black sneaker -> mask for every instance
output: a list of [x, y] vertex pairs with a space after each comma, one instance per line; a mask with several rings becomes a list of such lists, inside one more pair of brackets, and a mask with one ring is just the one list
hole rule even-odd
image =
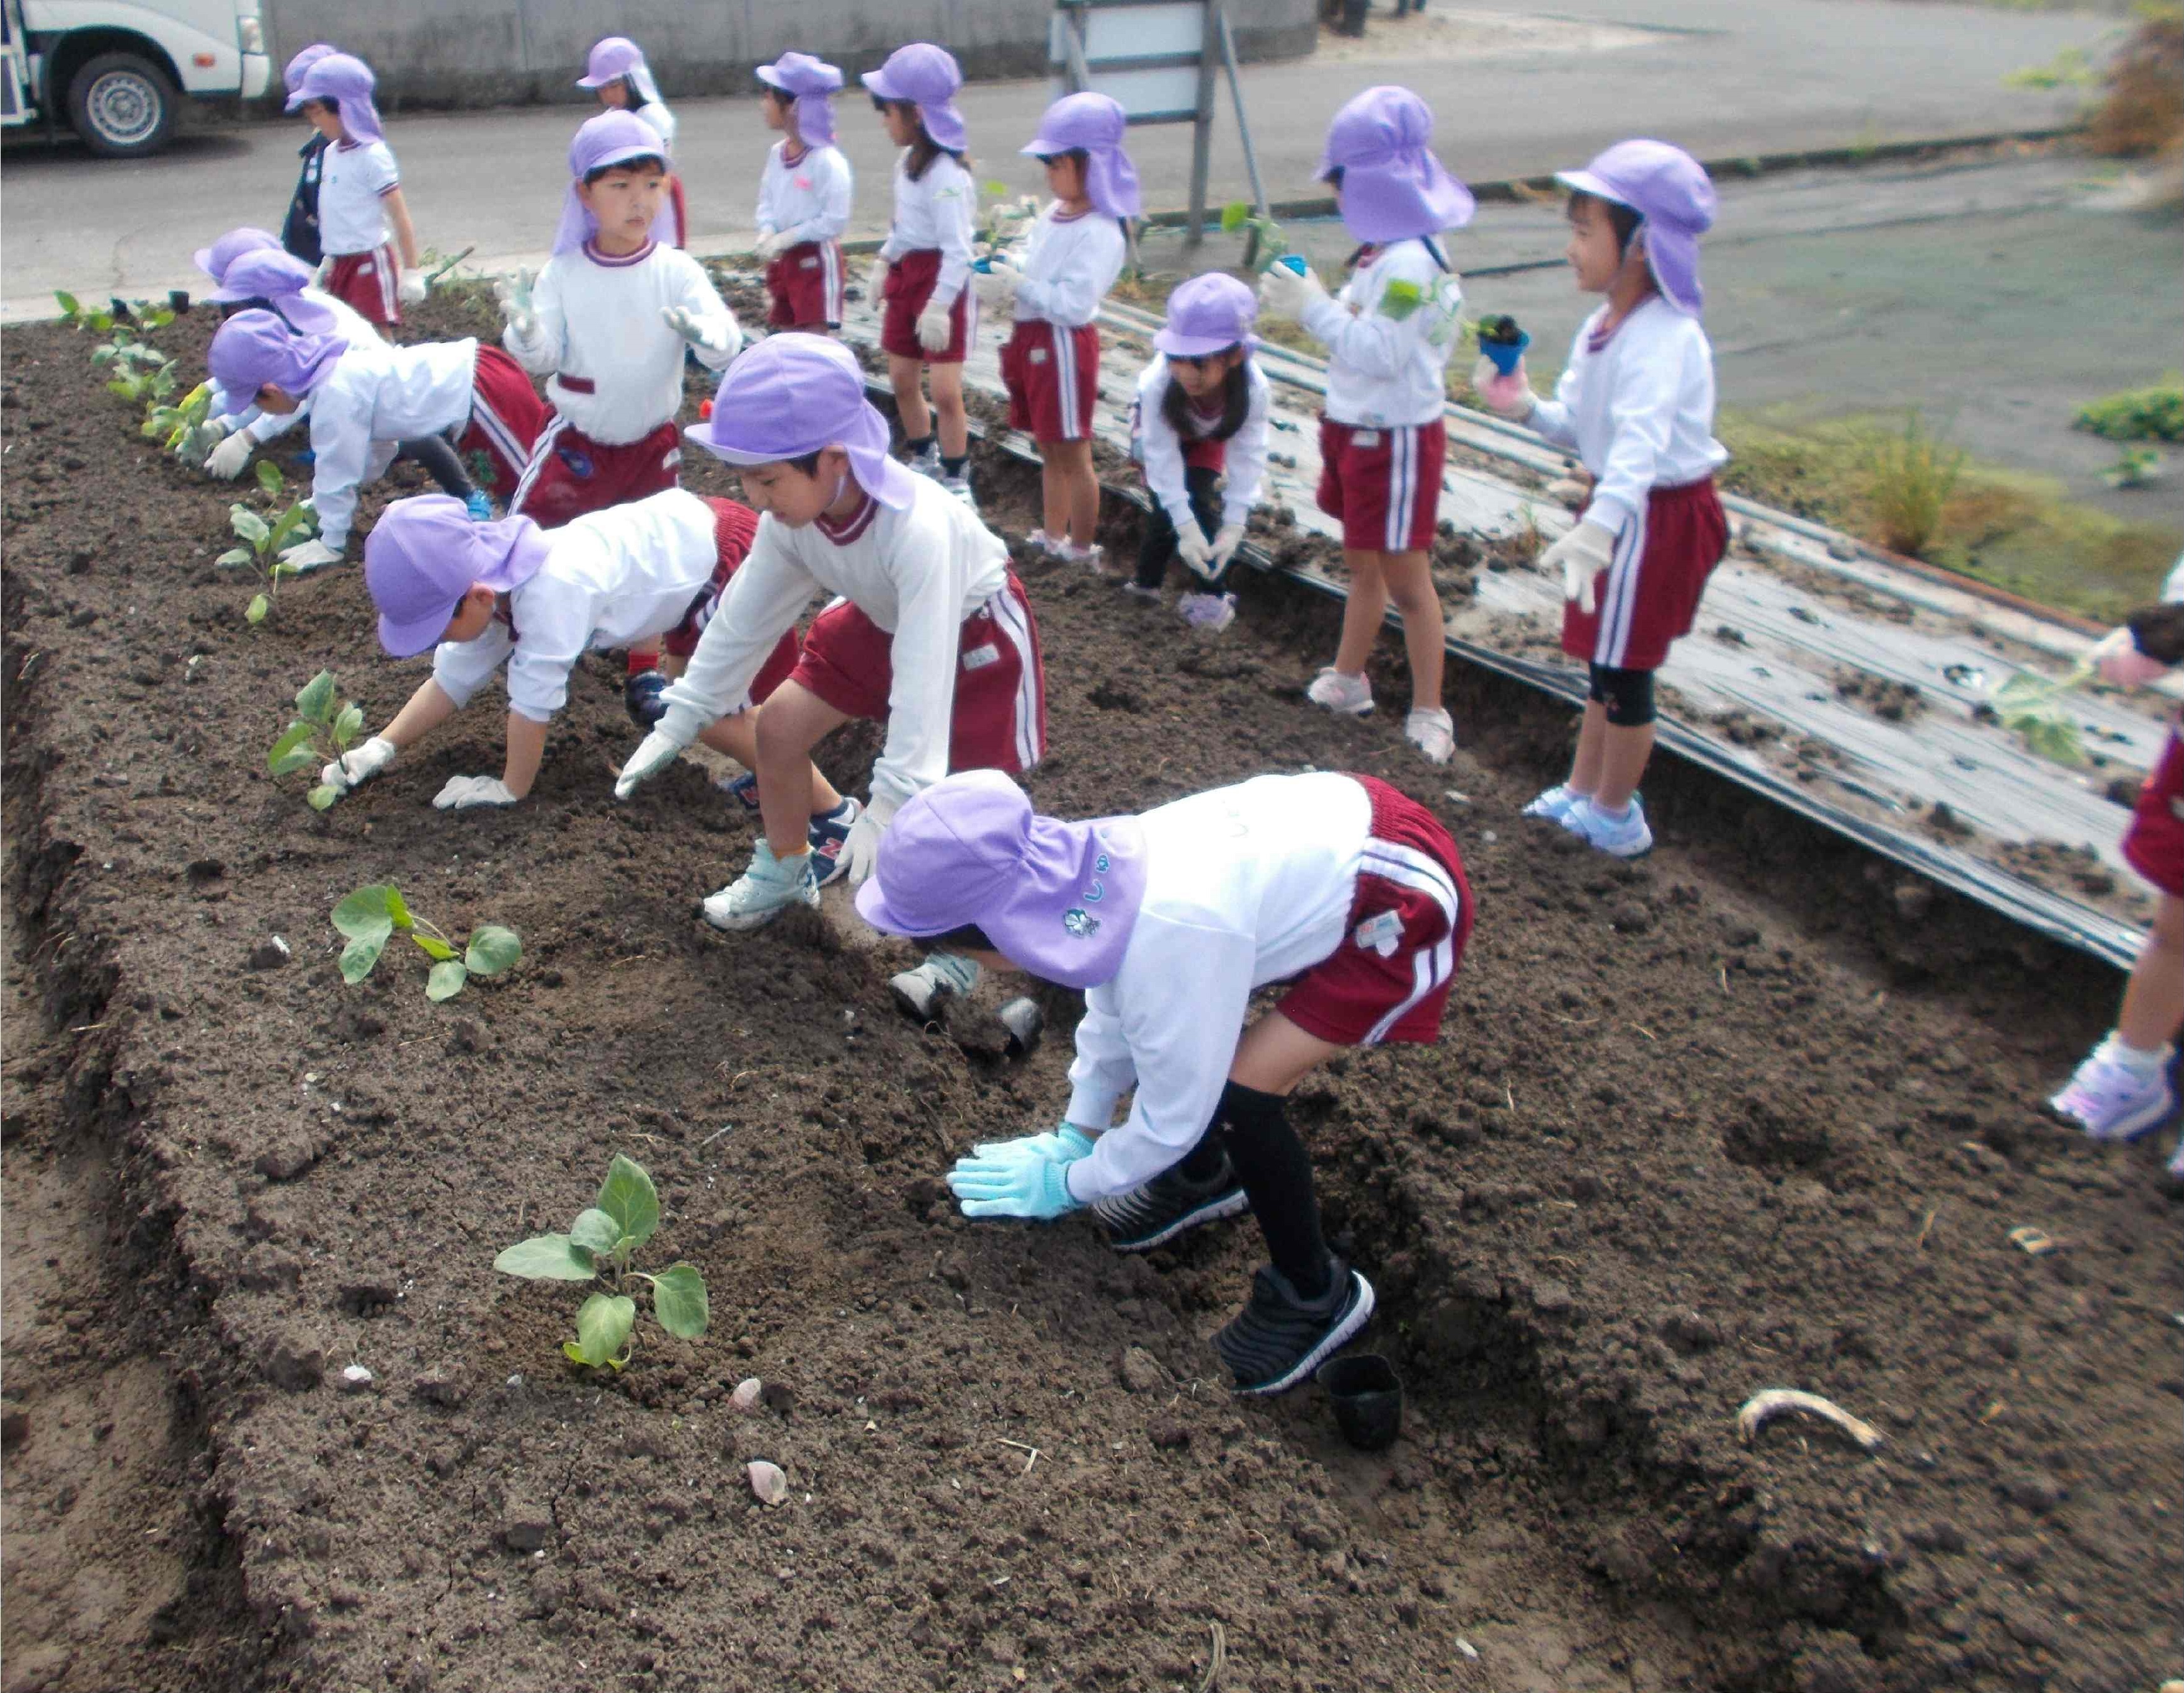
[[1330, 1260], [1331, 1284], [1324, 1295], [1309, 1301], [1300, 1297], [1287, 1279], [1268, 1265], [1255, 1273], [1251, 1298], [1242, 1312], [1214, 1336], [1213, 1345], [1234, 1378], [1236, 1394], [1268, 1395], [1282, 1393], [1311, 1377], [1318, 1367], [1367, 1324], [1376, 1303], [1370, 1283], [1337, 1257]]
[[1234, 1216], [1248, 1209], [1249, 1201], [1224, 1151], [1218, 1172], [1201, 1183], [1190, 1181], [1173, 1167], [1131, 1191], [1095, 1202], [1092, 1209], [1108, 1232], [1108, 1244], [1117, 1251], [1141, 1252], [1162, 1245], [1197, 1226]]

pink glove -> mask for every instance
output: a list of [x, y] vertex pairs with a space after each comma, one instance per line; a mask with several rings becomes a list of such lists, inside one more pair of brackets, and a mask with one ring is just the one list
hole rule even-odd
[[2092, 650], [2101, 679], [2121, 687], [2145, 687], [2168, 673], [2170, 666], [2139, 651], [2127, 626], [2115, 629]]
[[1520, 358], [1514, 370], [1503, 376], [1490, 359], [1482, 356], [1477, 362], [1472, 376], [1472, 387], [1494, 413], [1519, 422], [1529, 417], [1538, 403], [1530, 388], [1525, 362]]

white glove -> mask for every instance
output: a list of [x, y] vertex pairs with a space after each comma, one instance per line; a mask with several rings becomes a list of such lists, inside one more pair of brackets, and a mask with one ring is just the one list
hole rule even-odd
[[1602, 526], [1588, 520], [1581, 522], [1549, 549], [1541, 558], [1542, 566], [1551, 571], [1559, 567], [1563, 574], [1566, 600], [1577, 602], [1584, 614], [1594, 613], [1596, 604], [1596, 581], [1598, 574], [1611, 566], [1615, 537]]
[[427, 296], [428, 286], [426, 276], [421, 268], [404, 268], [400, 271], [398, 291], [400, 304], [414, 305], [424, 303]]
[[488, 806], [498, 807], [518, 804], [518, 797], [513, 794], [500, 778], [486, 776], [450, 777], [432, 801], [435, 809], [460, 810]]
[[321, 259], [314, 272], [309, 287], [323, 289], [332, 276], [335, 261], [332, 255], [326, 255]]
[[921, 346], [928, 352], [939, 352], [946, 349], [952, 341], [952, 301], [945, 304], [934, 300], [928, 304], [916, 320], [916, 335]]
[[640, 782], [659, 773], [673, 762], [688, 743], [662, 728], [656, 727], [650, 731], [625, 765], [616, 782], [615, 794], [616, 799], [627, 799]]
[[237, 430], [224, 437], [206, 459], [203, 467], [208, 474], [222, 480], [232, 480], [238, 476], [249, 463], [255, 444], [247, 431]]
[[851, 887], [861, 885], [875, 869], [879, 845], [898, 807], [896, 803], [874, 796], [866, 805], [853, 824], [843, 848], [841, 858], [847, 869], [847, 880]]
[[398, 749], [394, 743], [382, 737], [375, 736], [322, 767], [320, 782], [344, 794], [380, 773], [394, 760]]
[[680, 337], [693, 345], [716, 354], [731, 350], [725, 326], [708, 322], [686, 307], [672, 306], [661, 309], [662, 320]]
[[1230, 562], [1245, 537], [1245, 530], [1242, 523], [1223, 523], [1212, 540], [1209, 574], [1217, 574]]
[[1195, 517], [1178, 530], [1177, 552], [1183, 563], [1195, 575], [1210, 580], [1213, 571], [1211, 561], [1211, 546]]
[[876, 306], [880, 303], [885, 289], [891, 267], [889, 261], [883, 258], [876, 258], [866, 273], [866, 287], [869, 299]]
[[794, 244], [784, 232], [771, 230], [761, 231], [756, 244], [756, 253], [760, 261], [771, 261]]
[[536, 272], [526, 267], [520, 269], [512, 276], [497, 278], [493, 286], [493, 295], [505, 321], [520, 341], [530, 342], [538, 335], [538, 321], [532, 303]]
[[2170, 667], [2138, 650], [2131, 629], [2126, 625], [2115, 628], [2086, 654], [2103, 680], [2120, 687], [2142, 687], [2166, 674]]
[[1525, 365], [1521, 357], [1515, 370], [1505, 377], [1490, 358], [1482, 355], [1474, 365], [1471, 376], [1471, 387], [1496, 414], [1518, 422], [1529, 417], [1539, 404], [1530, 387]]
[[320, 539], [315, 537], [284, 549], [279, 555], [279, 565], [286, 575], [299, 576], [343, 562], [343, 554], [338, 550], [329, 547]]
[[1278, 262], [1262, 274], [1258, 294], [1262, 309], [1279, 317], [1302, 323], [1308, 309], [1315, 301], [1328, 298], [1327, 292], [1316, 274], [1308, 268], [1301, 275], [1284, 264]]

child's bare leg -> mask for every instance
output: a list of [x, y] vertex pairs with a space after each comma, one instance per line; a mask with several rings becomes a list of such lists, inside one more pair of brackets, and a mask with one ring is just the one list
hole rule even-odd
[[[1042, 459], [1058, 473], [1059, 491], [1064, 502], [1064, 518], [1069, 539], [1079, 547], [1089, 547], [1096, 539], [1100, 491], [1089, 439], [1041, 443]], [[1048, 493], [1049, 520], [1054, 515], [1054, 493]]]
[[1431, 578], [1429, 556], [1424, 551], [1408, 551], [1382, 556], [1382, 573], [1387, 592], [1402, 615], [1404, 639], [1412, 677], [1413, 709], [1440, 710], [1446, 654], [1442, 609]]
[[898, 413], [905, 437], [914, 441], [931, 434], [933, 426], [922, 387], [923, 365], [922, 360], [892, 354], [889, 355], [889, 372], [898, 406]]
[[1619, 815], [1630, 801], [1642, 777], [1655, 743], [1655, 723], [1650, 722], [1636, 725], [1604, 724], [1599, 783], [1593, 792], [1598, 807], [1612, 815]]
[[931, 365], [928, 373], [940, 452], [944, 458], [961, 458], [968, 453], [967, 420], [962, 387], [962, 366], [959, 362]]
[[1040, 443], [1043, 532], [1050, 543], [1058, 543], [1068, 537], [1069, 512], [1069, 487], [1065, 467], [1055, 454], [1055, 448], [1061, 443]]
[[1606, 739], [1608, 731], [1604, 704], [1597, 700], [1589, 700], [1585, 709], [1580, 732], [1567, 785], [1573, 793], [1591, 796], [1597, 792], [1604, 777]]
[[2116, 1029], [2125, 1044], [2145, 1052], [2158, 1050], [2176, 1039], [2184, 1022], [2184, 901], [2166, 893], [2161, 896], [2149, 934], [2127, 983]]
[[[763, 708], [755, 708], [717, 721], [699, 737], [705, 744], [736, 760], [748, 769], [756, 771], [759, 760], [757, 726]], [[814, 815], [832, 811], [840, 804], [841, 796], [814, 764], [810, 764], [811, 800], [808, 810]]]
[[[814, 800], [822, 797], [813, 781], [817, 775], [810, 758], [811, 750], [827, 735], [849, 718], [793, 680], [780, 684], [759, 711], [750, 766], [757, 774], [764, 833], [777, 860], [809, 851], [809, 819], [815, 808]], [[833, 792], [819, 777], [819, 785]]]
[[1388, 598], [1388, 588], [1382, 569], [1384, 555], [1379, 552], [1345, 549], [1344, 558], [1351, 580], [1334, 667], [1340, 674], [1362, 676], [1382, 629]]

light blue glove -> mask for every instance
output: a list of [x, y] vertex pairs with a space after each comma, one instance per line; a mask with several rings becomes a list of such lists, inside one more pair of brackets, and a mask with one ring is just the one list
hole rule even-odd
[[972, 1156], [978, 1159], [1008, 1158], [1031, 1152], [1051, 1161], [1067, 1163], [1084, 1156], [1089, 1150], [1091, 1143], [1086, 1133], [1064, 1120], [1054, 1131], [1002, 1141], [980, 1143], [974, 1145]]
[[1080, 1207], [1070, 1194], [1066, 1181], [1067, 1167], [1092, 1150], [1091, 1140], [1066, 1124], [1055, 1133], [1055, 1148], [1051, 1153], [1022, 1142], [1010, 1144], [995, 1156], [974, 1155], [958, 1161], [947, 1178], [966, 1217], [1001, 1217], [1048, 1220]]

